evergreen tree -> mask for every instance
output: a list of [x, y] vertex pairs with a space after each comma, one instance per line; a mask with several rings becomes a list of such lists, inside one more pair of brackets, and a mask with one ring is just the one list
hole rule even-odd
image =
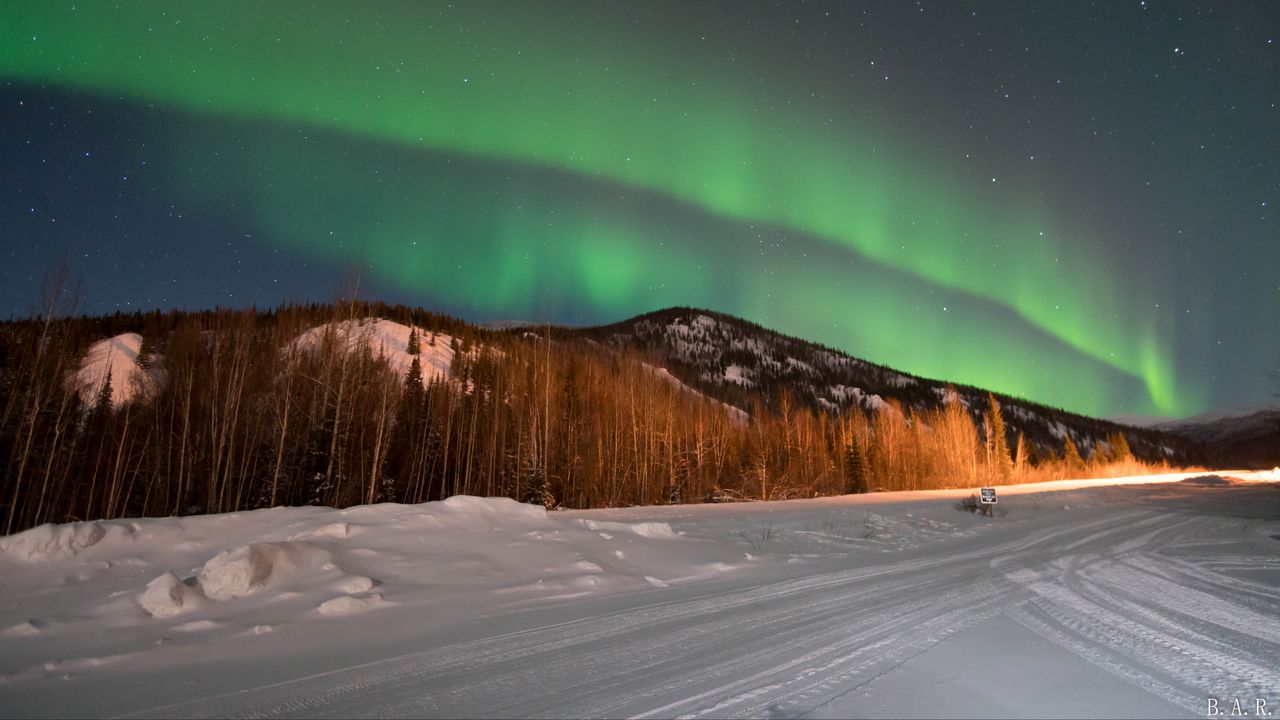
[[113, 397], [112, 374], [112, 367], [109, 362], [106, 371], [104, 375], [102, 384], [97, 394], [92, 412], [96, 416], [101, 417], [110, 416], [112, 409]]
[[420, 361], [416, 353], [410, 353], [414, 355], [409, 368], [406, 373], [404, 381], [407, 399], [410, 395], [417, 400], [420, 405], [424, 390]]
[[845, 448], [846, 454], [847, 493], [851, 494], [867, 492], [868, 488], [867, 480], [868, 468], [868, 461], [864, 449], [856, 437], [850, 439]]
[[143, 335], [136, 362], [138, 366], [144, 369], [148, 369], [152, 367], [154, 360], [155, 352], [154, 341], [150, 335]]
[[415, 356], [415, 363], [416, 361], [416, 356], [420, 354], [419, 338], [416, 328], [412, 328], [409, 336], [407, 346], [407, 353], [412, 356]]

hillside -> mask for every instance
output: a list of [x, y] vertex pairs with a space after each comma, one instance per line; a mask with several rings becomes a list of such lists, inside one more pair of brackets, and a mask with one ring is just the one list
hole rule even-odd
[[1244, 467], [1268, 468], [1280, 464], [1280, 407], [1266, 407], [1205, 414], [1185, 419], [1162, 423], [1154, 426], [1158, 430], [1190, 439], [1206, 447], [1210, 461]]
[[1140, 430], [905, 374], [720, 314], [682, 309], [662, 311], [603, 328], [512, 328], [493, 331], [421, 309], [346, 301], [340, 305], [139, 314], [0, 324], [0, 515], [5, 533], [44, 523], [116, 517], [207, 514], [286, 505], [348, 506], [381, 502], [419, 503], [462, 494], [506, 497], [551, 507], [583, 508], [713, 501], [782, 499], [883, 490], [916, 490], [1147, 472], [1200, 461], [1204, 454], [1194, 442], [1156, 430]]
[[[948, 388], [954, 388], [977, 422], [987, 405], [988, 390], [915, 376], [801, 339], [789, 337], [736, 317], [693, 308], [673, 308], [643, 315], [616, 324], [577, 331], [580, 335], [620, 348], [629, 347], [650, 355], [682, 381], [707, 395], [750, 412], [756, 402], [775, 408], [784, 392], [814, 410], [838, 414], [850, 412], [877, 413], [896, 406], [911, 411], [941, 408]], [[1022, 434], [1044, 452], [1060, 452], [1068, 434], [1085, 454], [1108, 449], [1108, 438], [1122, 432], [1135, 456], [1150, 460], [1170, 459], [1182, 462], [1198, 461], [1200, 448], [1182, 436], [1155, 429], [1143, 429], [1052, 408], [1023, 399], [996, 393], [1011, 434]]]

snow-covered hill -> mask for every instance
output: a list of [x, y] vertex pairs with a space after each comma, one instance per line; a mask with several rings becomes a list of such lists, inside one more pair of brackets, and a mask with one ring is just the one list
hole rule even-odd
[[[816, 344], [783, 335], [738, 318], [704, 310], [675, 308], [636, 317], [613, 325], [576, 331], [584, 336], [619, 347], [631, 346], [651, 355], [677, 378], [700, 392], [750, 413], [753, 402], [776, 404], [784, 391], [795, 401], [829, 412], [845, 412], [855, 408], [868, 413], [894, 411], [895, 404], [903, 409], [938, 407], [949, 388], [946, 382], [917, 377]], [[1085, 454], [1107, 447], [1107, 436], [1123, 432], [1133, 452], [1148, 460], [1199, 461], [1198, 450], [1180, 438], [1158, 430], [1137, 428], [1079, 415], [998, 394], [1010, 432], [1021, 433], [1045, 451], [1060, 452], [1068, 434]], [[958, 385], [959, 396], [978, 422], [988, 403], [986, 390]]]
[[132, 401], [147, 389], [162, 381], [163, 375], [161, 368], [162, 358], [156, 357], [151, 359], [151, 368], [145, 369], [137, 363], [143, 340], [141, 334], [129, 332], [95, 342], [87, 350], [78, 369], [70, 379], [85, 406], [90, 407], [94, 404], [109, 376], [111, 389], [111, 405], [116, 408]]
[[1155, 429], [1187, 437], [1212, 449], [1211, 459], [1223, 458], [1238, 464], [1246, 464], [1258, 467], [1268, 467], [1280, 463], [1280, 406], [1265, 406], [1212, 412], [1184, 419], [1157, 424]]
[[[366, 347], [375, 358], [383, 358], [398, 375], [404, 376], [410, 367], [414, 356], [408, 352], [411, 335], [416, 329], [405, 324], [378, 318], [362, 318], [324, 324], [307, 330], [295, 342], [295, 348], [306, 351], [316, 350], [321, 346], [327, 333], [332, 333], [338, 342], [352, 353]], [[420, 328], [416, 328], [419, 350], [418, 359], [421, 367], [423, 383], [428, 383], [437, 378], [447, 378], [457, 350], [455, 339], [446, 334]]]

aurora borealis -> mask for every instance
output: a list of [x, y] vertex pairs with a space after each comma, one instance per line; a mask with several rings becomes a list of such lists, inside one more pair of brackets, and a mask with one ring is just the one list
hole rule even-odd
[[1265, 371], [1279, 354], [1280, 236], [1269, 213], [1280, 199], [1278, 52], [1279, 13], [1274, 5], [1071, 4], [751, 3], [13, 3], [0, 4], [0, 217], [7, 235], [2, 308], [22, 314], [34, 278], [62, 253], [88, 276], [87, 310], [332, 299], [342, 273], [359, 263], [378, 294], [479, 320], [552, 316], [568, 323], [608, 322], [674, 304], [710, 307], [918, 374], [979, 385], [1092, 414], [1178, 414], [1265, 401]]

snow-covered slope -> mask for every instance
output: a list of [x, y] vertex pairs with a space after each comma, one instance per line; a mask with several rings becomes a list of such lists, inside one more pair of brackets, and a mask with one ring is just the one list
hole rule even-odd
[[1212, 411], [1183, 419], [1167, 420], [1156, 425], [1162, 429], [1178, 432], [1192, 432], [1208, 428], [1222, 427], [1242, 421], [1253, 421], [1266, 416], [1280, 413], [1280, 406], [1253, 406]]
[[70, 381], [85, 405], [93, 406], [104, 384], [110, 374], [112, 407], [117, 408], [135, 399], [147, 388], [148, 384], [158, 382], [162, 374], [159, 369], [160, 358], [153, 359], [153, 369], [145, 370], [137, 364], [143, 337], [136, 333], [125, 333], [92, 343]]
[[[352, 352], [366, 346], [374, 357], [383, 357], [398, 375], [406, 375], [414, 357], [407, 351], [413, 327], [388, 320], [375, 318], [363, 318], [325, 324], [306, 330], [295, 342], [297, 348], [304, 350], [313, 350], [320, 347], [327, 333], [333, 333], [337, 340]], [[454, 338], [444, 333], [435, 333], [418, 327], [419, 359], [424, 384], [436, 378], [447, 378], [456, 352]]]
[[[656, 368], [647, 364], [643, 365], [656, 375], [681, 390], [700, 397], [707, 397], [700, 392], [687, 385], [673, 375], [665, 368]], [[735, 406], [722, 403], [712, 398], [707, 398], [711, 403], [722, 408], [735, 420], [739, 422], [748, 422], [750, 418], [749, 414]]]
[[[802, 340], [785, 336], [739, 318], [692, 308], [673, 308], [644, 315], [612, 325], [577, 331], [584, 336], [620, 347], [630, 346], [654, 356], [678, 379], [706, 395], [749, 411], [753, 402], [775, 403], [784, 390], [794, 400], [819, 410], [840, 413], [855, 409], [868, 413], [883, 412], [897, 404], [904, 409], [938, 407], [948, 389], [945, 382], [916, 377]], [[1020, 398], [998, 395], [1010, 431], [1021, 433], [1045, 451], [1060, 452], [1068, 434], [1085, 454], [1105, 445], [1108, 435], [1123, 432], [1134, 452], [1144, 459], [1198, 462], [1191, 444], [1157, 430], [1137, 428], [1045, 407]], [[979, 388], [957, 387], [960, 398], [977, 421], [987, 406], [987, 392]]]
[[1247, 481], [1280, 480], [1279, 471], [1229, 477], [1166, 476], [1000, 488], [1000, 513], [991, 519], [956, 510], [955, 501], [971, 491], [888, 493], [801, 501], [552, 512], [508, 500], [462, 497], [421, 505], [273, 509], [223, 515], [43, 526], [0, 540], [0, 716], [392, 716], [721, 717], [980, 716], [1007, 715], [1163, 717], [1203, 715], [1205, 699], [1280, 697], [1280, 576], [1274, 566], [1280, 519], [1275, 487]]
[[1210, 447], [1214, 454], [1211, 459], [1224, 458], [1236, 463], [1249, 464], [1258, 467], [1271, 466], [1280, 462], [1280, 406], [1235, 409], [1208, 413], [1193, 417], [1160, 424], [1157, 429], [1186, 437]]
[[[865, 386], [901, 388], [915, 385], [915, 379], [892, 370], [861, 361], [838, 352], [782, 336], [733, 318], [700, 311], [657, 313], [624, 323], [625, 328], [611, 327], [615, 340], [626, 335], [646, 349], [660, 349], [674, 364], [695, 375], [700, 384], [720, 386], [730, 385], [748, 389], [783, 386], [820, 406], [846, 410], [854, 402], [866, 410], [876, 410], [884, 406], [880, 395], [862, 390]], [[822, 382], [828, 376], [857, 379], [848, 384]]]

